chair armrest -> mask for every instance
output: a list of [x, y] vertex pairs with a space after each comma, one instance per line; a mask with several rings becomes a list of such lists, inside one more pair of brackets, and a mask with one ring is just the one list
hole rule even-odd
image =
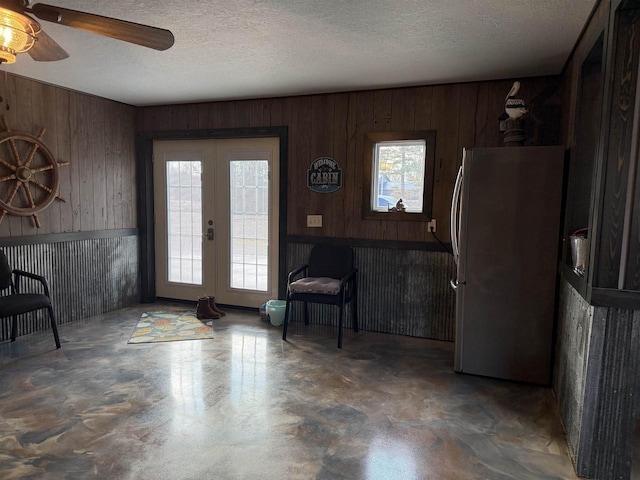
[[356, 289], [356, 280], [357, 268], [352, 268], [347, 274], [340, 279], [340, 289], [342, 293], [343, 298], [347, 296], [351, 297]]
[[357, 268], [354, 268], [351, 270], [340, 280], [343, 285], [350, 281], [354, 278], [357, 273]]
[[288, 275], [287, 281], [287, 285], [291, 284], [294, 277], [299, 274], [304, 272], [306, 277], [306, 272], [308, 268], [308, 264], [304, 264], [306, 265], [302, 265], [291, 271]]
[[15, 284], [16, 292], [19, 293], [19, 289], [20, 277], [26, 277], [37, 281], [41, 283], [44, 289], [44, 292], [47, 297], [50, 297], [50, 295], [48, 283], [45, 277], [32, 273], [17, 269], [13, 269], [13, 273], [15, 276]]

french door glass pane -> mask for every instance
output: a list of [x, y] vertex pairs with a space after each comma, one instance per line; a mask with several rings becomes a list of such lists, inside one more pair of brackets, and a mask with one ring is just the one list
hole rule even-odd
[[196, 285], [202, 285], [202, 190], [201, 183], [202, 163], [198, 161], [168, 161], [166, 165], [167, 185], [167, 221], [168, 243], [168, 282]]
[[268, 211], [268, 160], [238, 160], [230, 162], [230, 219], [231, 243], [230, 247], [231, 255], [230, 284], [232, 288], [260, 291], [268, 291], [268, 253], [269, 245], [268, 228], [269, 222]]

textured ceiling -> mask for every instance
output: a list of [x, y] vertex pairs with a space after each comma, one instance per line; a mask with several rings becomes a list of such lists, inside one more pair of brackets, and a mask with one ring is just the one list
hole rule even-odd
[[177, 42], [171, 49], [161, 52], [41, 21], [44, 30], [70, 54], [70, 58], [56, 62], [35, 62], [27, 55], [19, 55], [15, 64], [0, 66], [3, 70], [46, 82], [137, 106], [291, 95], [556, 74], [560, 72], [596, 0], [196, 0], [181, 2], [162, 0], [112, 0], [101, 2], [86, 0], [45, 0], [54, 5], [166, 28], [174, 33]]

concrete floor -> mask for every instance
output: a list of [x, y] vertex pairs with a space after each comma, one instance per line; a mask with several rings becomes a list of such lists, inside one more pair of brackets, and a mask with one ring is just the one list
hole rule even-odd
[[163, 304], [136, 306], [60, 327], [63, 348], [56, 351], [50, 330], [0, 344], [0, 479], [362, 479], [373, 480], [464, 479], [575, 479], [560, 421], [549, 389], [453, 373], [453, 344], [422, 339], [346, 330], [343, 350], [336, 349], [336, 328], [292, 323], [288, 343], [281, 341], [281, 329], [260, 320], [257, 313], [233, 312], [214, 322], [214, 339], [153, 344], [126, 344], [141, 312], [162, 310]]

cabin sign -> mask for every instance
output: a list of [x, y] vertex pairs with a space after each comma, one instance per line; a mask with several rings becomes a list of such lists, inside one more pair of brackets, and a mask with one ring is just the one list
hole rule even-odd
[[336, 161], [329, 157], [319, 157], [313, 161], [308, 171], [308, 187], [315, 192], [324, 193], [329, 193], [334, 192], [341, 188], [342, 184], [342, 170]]

